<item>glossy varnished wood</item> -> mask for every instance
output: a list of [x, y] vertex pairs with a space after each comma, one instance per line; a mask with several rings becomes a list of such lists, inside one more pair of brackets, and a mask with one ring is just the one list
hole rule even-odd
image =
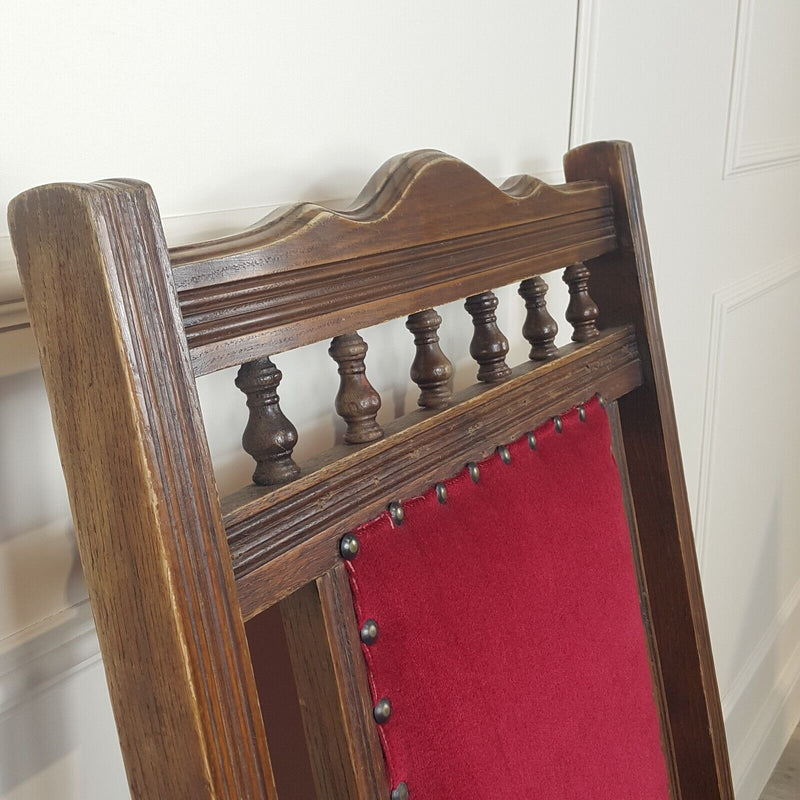
[[281, 410], [277, 390], [283, 375], [268, 357], [246, 363], [239, 369], [235, 382], [236, 386], [246, 394], [249, 417], [242, 438], [243, 449], [254, 458], [257, 466], [253, 475], [253, 482], [260, 485], [273, 485], [287, 482], [299, 475], [299, 468], [292, 458], [292, 452], [298, 440], [298, 431]]
[[13, 202], [8, 216], [25, 293], [38, 343], [86, 581], [102, 652], [131, 793], [138, 800], [237, 800], [276, 797], [203, 425], [158, 211], [150, 187], [139, 182], [119, 181], [88, 185], [57, 185], [30, 191]]
[[561, 357], [543, 363], [527, 362], [515, 368], [506, 382], [493, 386], [475, 385], [457, 394], [451, 406], [442, 410], [418, 410], [387, 425], [383, 439], [357, 448], [343, 446], [329, 451], [305, 466], [301, 477], [287, 486], [270, 488], [249, 487], [223, 500], [225, 519], [243, 613], [247, 619], [331, 568], [338, 557], [337, 540], [353, 526], [384, 509], [389, 500], [412, 495], [445, 476], [457, 473], [467, 461], [483, 458], [499, 445], [515, 439], [539, 423], [599, 391], [613, 399], [633, 389], [639, 381], [639, 362], [632, 329], [611, 330], [587, 345], [570, 345], [562, 350]]
[[366, 377], [365, 357], [368, 349], [367, 344], [357, 332], [335, 336], [329, 348], [329, 355], [337, 362], [340, 379], [340, 387], [335, 400], [335, 407], [338, 414], [345, 420], [347, 427], [343, 440], [349, 444], [360, 444], [380, 438], [383, 434], [381, 426], [377, 423], [376, 418], [381, 406], [381, 398]]
[[599, 308], [589, 294], [589, 283], [590, 271], [583, 263], [572, 264], [564, 270], [563, 277], [564, 282], [568, 285], [570, 298], [565, 316], [573, 328], [572, 340], [580, 342], [588, 341], [598, 335], [597, 320], [599, 316]]
[[505, 361], [509, 348], [508, 340], [499, 328], [495, 313], [498, 306], [498, 298], [491, 290], [466, 298], [465, 307], [472, 318], [474, 330], [469, 350], [470, 354], [479, 365], [477, 380], [488, 383], [497, 383], [506, 379], [512, 371]]
[[546, 360], [554, 356], [558, 352], [554, 342], [558, 331], [558, 325], [548, 311], [546, 303], [547, 284], [539, 275], [521, 282], [518, 292], [525, 302], [527, 314], [522, 333], [531, 346], [529, 358], [537, 361]]
[[434, 309], [426, 309], [409, 316], [405, 326], [413, 333], [416, 352], [410, 371], [410, 377], [421, 389], [417, 405], [426, 408], [443, 408], [451, 402], [453, 391], [453, 365], [443, 352], [439, 343], [438, 332], [442, 319]]
[[613, 193], [619, 250], [586, 264], [591, 271], [590, 290], [604, 325], [635, 324], [645, 380], [640, 388], [619, 399], [619, 410], [651, 607], [653, 630], [661, 643], [660, 656], [682, 800], [732, 800], [733, 792], [724, 728], [701, 588], [670, 386], [654, 290], [651, 262], [632, 147], [626, 142], [604, 142], [585, 145], [566, 154], [564, 164], [567, 180], [595, 179], [608, 183]]
[[210, 242], [173, 248], [170, 252], [195, 373], [201, 374], [349, 332], [481, 292], [612, 250], [615, 244], [609, 194], [606, 186], [593, 181], [554, 188], [526, 175], [509, 179], [499, 189], [463, 162], [430, 149], [393, 158], [379, 170], [348, 211], [339, 212], [308, 203], [281, 209], [245, 233]]

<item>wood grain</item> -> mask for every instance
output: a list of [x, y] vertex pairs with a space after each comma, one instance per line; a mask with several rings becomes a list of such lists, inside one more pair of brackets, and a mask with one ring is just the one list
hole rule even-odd
[[330, 571], [285, 599], [280, 606], [294, 668], [318, 800], [373, 800], [389, 796], [383, 756], [372, 713], [366, 668], [358, 636], [349, 583], [344, 565], [340, 562]]
[[485, 291], [606, 252], [615, 246], [609, 194], [606, 186], [593, 181], [554, 188], [528, 176], [516, 176], [498, 188], [464, 163], [437, 151], [417, 151], [391, 160], [378, 171], [348, 211], [338, 212], [307, 202], [279, 210], [249, 231], [212, 242], [173, 248], [170, 252], [194, 368], [198, 375], [329, 338]]
[[[550, 187], [524, 175], [496, 187], [460, 161], [434, 151], [418, 151], [387, 162], [344, 213], [305, 203], [282, 210], [243, 234], [167, 251], [150, 187], [133, 181], [39, 187], [14, 200], [10, 213], [11, 231], [37, 339], [132, 794], [147, 800], [275, 800], [275, 790], [242, 622], [280, 601], [295, 662], [319, 793], [336, 798], [386, 797], [388, 790], [366, 716], [369, 705], [337, 542], [350, 528], [486, 455], [598, 391], [619, 406], [609, 406], [640, 577], [643, 617], [650, 633], [654, 681], [675, 800], [732, 800], [731, 780], [633, 157], [628, 143], [610, 142], [579, 147], [565, 156], [566, 187]], [[277, 407], [277, 373], [270, 355], [408, 314], [422, 355], [414, 372], [428, 405], [387, 425], [383, 439], [336, 447], [298, 469], [272, 446], [290, 450], [296, 433]], [[525, 334], [540, 358], [503, 373], [500, 359], [479, 354], [502, 382], [475, 385], [450, 398], [446, 365], [435, 347], [435, 305], [468, 297], [484, 340], [497, 343], [489, 316], [493, 288], [520, 279], [529, 313]], [[240, 363], [256, 429], [271, 414], [273, 423], [246, 436], [246, 446], [263, 463], [278, 455], [289, 480], [281, 486], [251, 486], [218, 503], [194, 376]], [[567, 266], [576, 342], [554, 353], [539, 274]], [[357, 373], [342, 376], [351, 397], [365, 395]], [[355, 343], [352, 336], [333, 347], [338, 360]], [[308, 716], [316, 702], [325, 719]]]
[[76, 536], [91, 601], [132, 797], [148, 800], [275, 798], [271, 770], [203, 426], [157, 207], [147, 184], [122, 181], [88, 185], [56, 185], [33, 190], [11, 203], [9, 221], [26, 297], [36, 335], [76, 529]]
[[733, 792], [725, 735], [699, 575], [669, 379], [655, 296], [650, 256], [632, 147], [626, 142], [599, 142], [573, 149], [563, 158], [567, 180], [604, 180], [612, 188], [619, 250], [588, 263], [591, 273], [590, 292], [600, 309], [603, 325], [635, 324], [644, 376], [642, 387], [620, 399], [619, 410], [651, 604], [653, 628], [663, 646], [660, 655], [681, 791], [683, 800], [732, 800]]

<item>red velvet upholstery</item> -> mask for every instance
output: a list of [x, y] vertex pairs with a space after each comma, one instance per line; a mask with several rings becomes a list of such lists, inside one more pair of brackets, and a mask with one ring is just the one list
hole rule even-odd
[[378, 640], [364, 649], [374, 701], [388, 696], [394, 708], [390, 720], [379, 728], [392, 787], [405, 780], [411, 800], [447, 800], [451, 798], [569, 800], [666, 800], [669, 796], [630, 545], [617, 469], [610, 451], [610, 433], [604, 409], [594, 400], [587, 404], [585, 423], [574, 410], [565, 415], [560, 435], [551, 422], [537, 430], [535, 452], [524, 438], [509, 445], [512, 461], [506, 466], [496, 454], [480, 464], [480, 481], [475, 485], [466, 471], [446, 481], [447, 503], [441, 506], [433, 490], [404, 502], [405, 522], [396, 527], [387, 512], [356, 530], [360, 551], [348, 565], [358, 625], [373, 617], [379, 625]]

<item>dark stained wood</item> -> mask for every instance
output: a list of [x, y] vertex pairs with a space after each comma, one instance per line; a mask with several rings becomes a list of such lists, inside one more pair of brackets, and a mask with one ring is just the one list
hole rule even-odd
[[292, 452], [297, 442], [298, 435], [295, 427], [281, 411], [277, 390], [283, 375], [267, 357], [242, 365], [235, 381], [237, 387], [246, 394], [249, 417], [242, 439], [243, 449], [254, 458], [257, 464], [253, 477], [254, 483], [261, 485], [281, 484], [293, 479], [299, 474], [299, 468], [292, 458]]
[[135, 181], [111, 181], [88, 185], [53, 185], [31, 190], [13, 201], [8, 215], [26, 298], [37, 339], [84, 569], [132, 797], [147, 800], [231, 800], [275, 798], [275, 790], [209, 454], [160, 219], [150, 186]]
[[588, 287], [590, 273], [588, 268], [581, 263], [571, 265], [564, 270], [563, 279], [569, 288], [570, 299], [565, 316], [567, 320], [573, 327], [572, 341], [587, 342], [598, 335], [597, 321], [599, 314], [599, 308], [589, 294]]
[[368, 347], [362, 337], [357, 332], [338, 336], [333, 339], [329, 349], [330, 356], [337, 362], [340, 379], [340, 387], [335, 400], [336, 411], [345, 420], [347, 427], [343, 440], [349, 444], [358, 444], [373, 441], [383, 436], [383, 431], [376, 418], [381, 406], [381, 400], [379, 395], [366, 378], [365, 358]]
[[589, 344], [563, 347], [561, 357], [545, 362], [527, 362], [515, 368], [507, 383], [492, 385], [474, 385], [457, 394], [452, 405], [444, 410], [417, 410], [387, 425], [383, 439], [358, 448], [340, 446], [305, 465], [302, 476], [287, 486], [270, 488], [248, 487], [222, 501], [243, 613], [247, 619], [331, 568], [338, 558], [337, 539], [359, 523], [381, 512], [391, 500], [411, 496], [444, 477], [459, 472], [467, 461], [485, 458], [499, 445], [512, 441], [543, 421], [600, 391], [611, 399], [631, 390], [639, 382], [639, 367], [633, 332], [625, 328], [606, 332]]
[[558, 327], [556, 322], [547, 310], [546, 302], [547, 284], [541, 277], [536, 276], [522, 281], [518, 290], [519, 295], [524, 299], [527, 312], [522, 331], [524, 337], [531, 345], [529, 359], [537, 361], [546, 360], [554, 356], [558, 352], [554, 342]]
[[642, 387], [619, 399], [619, 411], [652, 612], [653, 631], [664, 645], [659, 652], [681, 791], [683, 800], [730, 800], [734, 797], [722, 715], [701, 588], [667, 366], [656, 303], [650, 257], [632, 148], [627, 142], [602, 142], [582, 146], [566, 154], [564, 163], [567, 180], [593, 179], [608, 182], [613, 192], [619, 250], [590, 262], [591, 292], [601, 310], [604, 326], [631, 322], [636, 326], [644, 376]]
[[646, 642], [654, 695], [659, 714], [660, 724], [661, 743], [667, 769], [670, 793], [673, 800], [679, 800], [680, 794], [674, 747], [661, 666], [658, 641], [653, 629], [649, 593], [641, 553], [641, 543], [631, 487], [617, 402], [603, 397], [610, 428], [612, 452], [618, 468], [626, 517], [630, 533], [634, 568], [639, 589], [641, 612], [646, 634]]
[[421, 391], [418, 400], [418, 406], [425, 408], [441, 408], [446, 406], [452, 401], [454, 369], [452, 364], [442, 351], [439, 342], [438, 332], [442, 319], [434, 309], [430, 308], [411, 315], [407, 318], [406, 326], [414, 335], [416, 354], [411, 366], [410, 377], [419, 387]]
[[[640, 553], [643, 620], [650, 635], [655, 694], [664, 710], [663, 743], [675, 778], [675, 800], [732, 800], [731, 781], [631, 146], [612, 142], [577, 148], [564, 159], [568, 185], [555, 188], [521, 175], [497, 188], [461, 162], [432, 150], [411, 153], [388, 162], [345, 213], [305, 203], [282, 210], [243, 234], [167, 251], [150, 187], [128, 181], [42, 187], [17, 198], [10, 211], [11, 230], [42, 359], [83, 561], [133, 796], [147, 800], [274, 800], [275, 790], [242, 622], [280, 601], [294, 657], [319, 788], [333, 798], [387, 797], [388, 790], [368, 716], [370, 702], [337, 543], [342, 535], [385, 508], [428, 487], [599, 391], [608, 401], [634, 545]], [[408, 314], [416, 342], [424, 407], [388, 424], [381, 440], [335, 447], [297, 470], [290, 456], [297, 433], [279, 409], [276, 389], [281, 377], [270, 355], [330, 337], [339, 363], [363, 364], [362, 342], [351, 331]], [[241, 363], [238, 380], [252, 412], [244, 443], [259, 463], [259, 480], [294, 479], [279, 485], [246, 487], [219, 505], [193, 377]], [[475, 323], [474, 351], [482, 379], [444, 404], [444, 384], [422, 383], [445, 377], [432, 337], [439, 326], [431, 306], [465, 297]], [[541, 357], [504, 374], [507, 342], [496, 326], [492, 288], [521, 280], [528, 313], [525, 335]], [[566, 266], [575, 343], [554, 353], [538, 275]], [[343, 373], [353, 427], [369, 427], [374, 398], [363, 417], [357, 403], [368, 393], [362, 372]]]
[[372, 713], [365, 662], [361, 652], [351, 594], [346, 571], [341, 561], [333, 569], [285, 599], [280, 606], [294, 668], [318, 800], [372, 800], [389, 797], [383, 757]]
[[469, 166], [448, 155], [428, 149], [393, 158], [378, 171], [348, 212], [337, 212], [307, 202], [279, 210], [249, 231], [212, 242], [174, 248], [170, 251], [195, 373], [199, 375], [339, 335], [478, 293], [606, 252], [615, 246], [608, 189], [599, 183], [552, 187], [528, 176], [516, 176], [497, 188]]
[[495, 311], [498, 305], [498, 300], [494, 292], [489, 291], [466, 298], [465, 307], [472, 317], [474, 331], [470, 346], [470, 354], [479, 365], [477, 380], [488, 383], [496, 383], [504, 380], [512, 373], [505, 360], [509, 347], [508, 341], [497, 325]]

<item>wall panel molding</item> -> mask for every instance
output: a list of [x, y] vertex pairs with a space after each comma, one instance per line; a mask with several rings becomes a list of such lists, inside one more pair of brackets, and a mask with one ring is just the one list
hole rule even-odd
[[[742, 657], [722, 698], [723, 713], [729, 732], [734, 783], [738, 797], [753, 798], [758, 796], [774, 765], [775, 754], [780, 752], [800, 713], [800, 645], [796, 644], [800, 635], [800, 580], [796, 580], [782, 599], [778, 608], [765, 618], [756, 643]], [[759, 299], [782, 292], [788, 283], [800, 277], [800, 251], [729, 286], [720, 289], [712, 294], [711, 325], [695, 528], [701, 573], [705, 576], [710, 573], [710, 537], [724, 536], [725, 531], [711, 530], [713, 498], [712, 488], [719, 471], [730, 466], [716, 460], [726, 435], [721, 422], [724, 398], [722, 385], [726, 368], [730, 369], [731, 357], [727, 348], [731, 342], [729, 326], [742, 323], [735, 315]]]
[[12, 635], [0, 640], [0, 722], [16, 709], [75, 673], [88, 667], [100, 660], [100, 653], [89, 602], [85, 600]]
[[578, 0], [570, 123], [569, 149], [590, 141], [591, 135], [594, 95], [594, 76], [596, 72], [597, 56], [598, 23], [599, 13], [597, 0]]
[[734, 681], [721, 699], [724, 717], [729, 717], [736, 709], [764, 663], [800, 606], [800, 579], [798, 579], [770, 623], [767, 627], [758, 643], [742, 666]]
[[[737, 797], [756, 798], [766, 783], [774, 767], [775, 753], [780, 754], [800, 715], [800, 643], [793, 647], [790, 657], [782, 659], [783, 665], [778, 674], [771, 679], [769, 688], [758, 705], [758, 710], [739, 745], [731, 755], [734, 785]], [[796, 605], [776, 631], [770, 647], [762, 652], [762, 658], [750, 676], [751, 682], [755, 683], [762, 666], [767, 660], [771, 651], [782, 638], [794, 643], [797, 639], [796, 631], [789, 630], [789, 620], [797, 611]], [[736, 706], [744, 701], [748, 685], [744, 685], [742, 693], [726, 712], [726, 719], [737, 711]], [[786, 636], [779, 636], [784, 631]]]
[[752, 66], [756, 0], [739, 0], [728, 115], [723, 177], [728, 178], [757, 171], [770, 169], [800, 162], [800, 130], [796, 130], [791, 137], [776, 135], [762, 140], [744, 141], [744, 125], [747, 112], [747, 84]]
[[728, 317], [739, 309], [767, 293], [777, 290], [800, 273], [800, 252], [714, 293], [712, 297], [711, 326], [700, 461], [696, 510], [695, 533], [696, 545], [701, 574], [704, 570], [711, 510], [710, 506], [711, 482], [715, 465], [714, 456], [717, 433], [716, 418], [720, 400], [720, 376]]

